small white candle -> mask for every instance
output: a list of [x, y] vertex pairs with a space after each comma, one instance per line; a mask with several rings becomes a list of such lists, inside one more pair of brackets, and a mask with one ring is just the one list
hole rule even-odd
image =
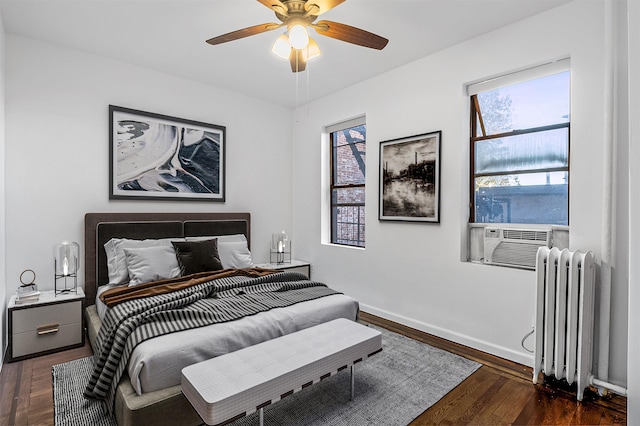
[[278, 252], [281, 253], [283, 252], [283, 243], [282, 241], [278, 241]]
[[65, 256], [63, 260], [63, 275], [68, 275], [69, 263], [67, 257]]

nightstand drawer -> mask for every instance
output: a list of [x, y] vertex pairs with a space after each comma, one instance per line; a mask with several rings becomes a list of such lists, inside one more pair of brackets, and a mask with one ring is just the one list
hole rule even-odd
[[20, 333], [13, 333], [12, 352], [11, 357], [16, 358], [32, 354], [69, 346], [74, 345], [82, 344], [82, 326], [81, 321], [69, 324], [61, 324], [54, 326], [57, 323], [45, 324], [38, 330], [32, 330]]
[[43, 291], [37, 300], [23, 303], [16, 303], [16, 296], [11, 297], [8, 307], [8, 336], [9, 344], [7, 353], [9, 362], [15, 361], [84, 345], [84, 330], [83, 317], [84, 293], [80, 288], [77, 292], [66, 294], [56, 294], [52, 291]]
[[13, 335], [32, 331], [36, 331], [40, 327], [52, 324], [66, 325], [76, 323], [80, 323], [82, 319], [82, 301], [78, 300], [71, 302], [54, 304], [42, 306], [32, 307], [28, 309], [16, 309], [11, 312], [12, 315]]

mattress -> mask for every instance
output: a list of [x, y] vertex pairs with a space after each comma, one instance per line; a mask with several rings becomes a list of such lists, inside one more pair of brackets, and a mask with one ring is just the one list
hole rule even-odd
[[[132, 352], [128, 367], [128, 373], [133, 387], [138, 395], [178, 385], [181, 381], [181, 371], [186, 366], [316, 325], [339, 318], [357, 320], [359, 305], [355, 299], [342, 294], [335, 294], [282, 308], [278, 308], [226, 323], [220, 323], [156, 337], [140, 343]], [[97, 296], [96, 307], [102, 320], [107, 309]], [[98, 290], [98, 295], [106, 289], [102, 286]]]
[[99, 287], [98, 286], [96, 293], [96, 298], [95, 303], [97, 312], [99, 317], [101, 321], [104, 320], [105, 315], [107, 310], [107, 306], [100, 300], [100, 295], [105, 291], [113, 287], [108, 285], [104, 285]]

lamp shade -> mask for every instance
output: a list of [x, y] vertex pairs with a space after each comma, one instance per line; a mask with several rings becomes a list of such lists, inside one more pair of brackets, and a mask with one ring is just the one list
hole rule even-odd
[[320, 56], [321, 52], [319, 47], [316, 41], [310, 37], [309, 36], [309, 41], [308, 45], [304, 48], [302, 50], [302, 54], [305, 61], [306, 62], [319, 56]]
[[309, 41], [309, 36], [306, 29], [303, 25], [299, 24], [294, 24], [289, 30], [289, 39], [291, 46], [295, 49], [303, 49], [308, 45]]
[[274, 43], [271, 50], [277, 56], [285, 60], [289, 59], [291, 52], [291, 46], [289, 40], [289, 38], [286, 33], [283, 33]]
[[276, 233], [272, 235], [271, 250], [277, 253], [288, 253], [290, 250], [290, 245], [288, 237], [284, 230], [280, 233]]
[[54, 246], [54, 254], [55, 274], [58, 276], [72, 276], [76, 274], [79, 268], [78, 258], [79, 260], [79, 247], [78, 243], [74, 242], [63, 241], [63, 242]]

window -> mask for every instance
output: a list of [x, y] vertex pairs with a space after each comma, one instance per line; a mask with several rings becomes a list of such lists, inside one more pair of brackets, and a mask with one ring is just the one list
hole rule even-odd
[[570, 79], [567, 59], [558, 62], [474, 85], [469, 86], [471, 117], [471, 202], [470, 221], [478, 223], [508, 223], [568, 225], [569, 193]]
[[330, 135], [331, 163], [331, 180], [330, 184], [331, 198], [331, 243], [352, 246], [365, 247], [365, 200], [366, 126], [363, 118], [327, 128]]

